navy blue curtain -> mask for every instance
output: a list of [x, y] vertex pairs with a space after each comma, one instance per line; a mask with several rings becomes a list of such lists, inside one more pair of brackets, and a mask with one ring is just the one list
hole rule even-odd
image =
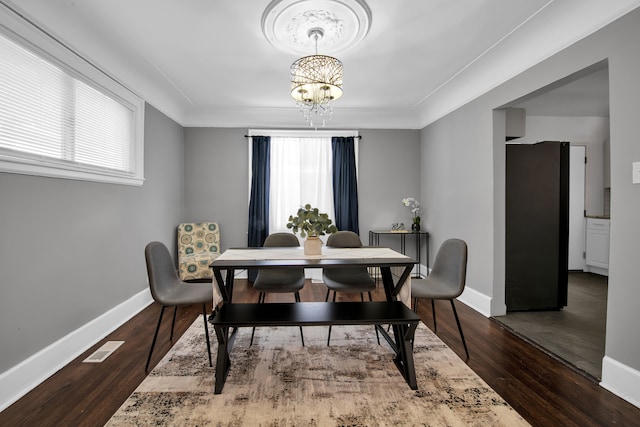
[[[248, 247], [261, 247], [269, 233], [269, 201], [270, 179], [270, 136], [252, 136], [252, 177], [249, 208], [248, 235]], [[248, 273], [249, 280], [253, 282], [257, 274], [257, 270], [249, 270]]]
[[333, 179], [333, 193], [335, 213], [335, 219], [336, 227], [342, 231], [352, 231], [359, 234], [358, 210], [358, 199], [355, 156], [354, 137], [332, 137]]

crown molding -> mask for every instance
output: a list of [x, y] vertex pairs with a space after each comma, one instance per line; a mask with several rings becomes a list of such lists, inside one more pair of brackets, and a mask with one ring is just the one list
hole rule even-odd
[[[185, 120], [180, 124], [185, 127], [224, 127], [297, 128], [310, 129], [298, 109], [293, 106], [289, 108], [268, 108], [242, 107], [193, 109], [185, 116]], [[327, 122], [325, 128], [332, 129], [338, 128], [357, 129], [420, 129], [419, 116], [417, 111], [402, 109], [387, 109], [345, 108], [333, 107], [333, 115], [331, 120]]]

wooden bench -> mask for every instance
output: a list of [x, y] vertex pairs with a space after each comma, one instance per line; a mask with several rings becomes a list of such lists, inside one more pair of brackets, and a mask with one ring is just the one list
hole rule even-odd
[[[374, 325], [387, 341], [396, 354], [394, 362], [410, 387], [415, 390], [417, 386], [413, 358], [413, 342], [415, 330], [420, 320], [418, 316], [400, 301], [390, 301], [388, 302], [319, 302], [248, 304], [223, 304], [210, 321], [214, 326], [218, 341], [218, 347], [215, 380], [215, 394], [221, 394], [231, 365], [230, 353], [239, 327], [294, 326], [352, 325]], [[388, 333], [380, 325], [393, 325], [393, 338]]]

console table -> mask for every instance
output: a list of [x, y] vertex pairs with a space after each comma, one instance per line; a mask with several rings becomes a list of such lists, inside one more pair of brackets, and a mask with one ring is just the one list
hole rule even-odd
[[371, 230], [369, 233], [369, 246], [379, 246], [380, 235], [386, 235], [399, 236], [400, 240], [400, 251], [402, 254], [406, 254], [406, 236], [412, 236], [415, 240], [417, 265], [416, 278], [421, 278], [421, 254], [422, 242], [425, 241], [427, 276], [429, 272], [429, 233], [425, 231], [401, 231], [379, 230]]

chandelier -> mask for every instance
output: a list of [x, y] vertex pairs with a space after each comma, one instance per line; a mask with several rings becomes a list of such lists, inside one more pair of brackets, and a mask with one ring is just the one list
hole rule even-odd
[[304, 116], [310, 127], [325, 126], [326, 120], [331, 119], [332, 111], [332, 102], [340, 98], [343, 93], [342, 87], [343, 81], [343, 66], [340, 60], [330, 56], [318, 55], [317, 49], [318, 42], [324, 35], [323, 28], [313, 28], [308, 31], [309, 38], [313, 38], [315, 45], [315, 55], [305, 56], [295, 61], [291, 66], [291, 94], [300, 110], [300, 114]]

